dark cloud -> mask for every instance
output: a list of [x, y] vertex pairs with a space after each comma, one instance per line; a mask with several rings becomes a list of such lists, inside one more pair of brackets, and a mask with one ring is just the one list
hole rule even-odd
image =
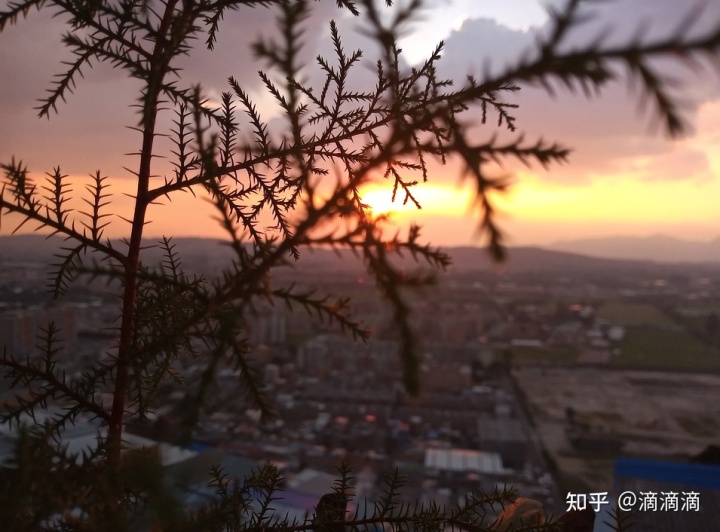
[[[4, 81], [0, 87], [0, 114], [3, 118], [0, 130], [0, 160], [7, 161], [12, 155], [28, 161], [32, 170], [43, 172], [59, 164], [69, 173], [84, 174], [100, 168], [112, 174], [130, 176], [121, 166], [133, 166], [133, 161], [124, 154], [135, 152], [139, 144], [137, 134], [126, 128], [137, 124], [137, 115], [133, 107], [139, 93], [139, 82], [127, 79], [126, 73], [103, 63], [83, 70], [84, 78], [78, 78], [74, 94], [67, 94], [67, 102], [58, 104], [59, 115], [51, 115], [50, 120], [38, 119], [35, 108], [50, 86], [55, 75], [64, 72], [61, 62], [71, 59], [70, 51], [61, 45], [60, 36], [67, 30], [62, 21], [46, 10], [0, 32], [0, 69]], [[212, 96], [218, 97], [220, 92], [228, 90], [227, 77], [231, 75], [237, 78], [249, 93], [257, 93], [261, 87], [256, 71], [264, 66], [255, 60], [249, 46], [259, 38], [276, 39], [276, 12], [265, 7], [228, 13], [222, 24], [215, 52], [209, 52], [201, 44], [187, 57], [181, 59], [180, 87], [189, 87], [199, 84]], [[318, 40], [326, 37], [329, 16], [343, 16], [331, 2], [313, 4], [312, 14], [305, 23], [301, 61], [309, 62], [318, 49]], [[162, 125], [169, 126], [172, 116], [166, 112], [161, 118]]]
[[[30, 165], [31, 170], [46, 171], [59, 164], [71, 173], [87, 173], [112, 164], [117, 165], [122, 162], [122, 153], [132, 151], [131, 134], [122, 127], [133, 122], [127, 110], [134, 96], [133, 83], [106, 65], [100, 65], [95, 69], [83, 69], [83, 77], [78, 77], [74, 94], [67, 94], [67, 103], [58, 102], [58, 115], [52, 114], [50, 120], [38, 118], [37, 107], [58, 74], [64, 72], [61, 62], [71, 57], [60, 41], [61, 34], [66, 31], [61, 20], [52, 17], [50, 12], [32, 13], [28, 18], [0, 33], [0, 70], [3, 74], [3, 82], [0, 88], [0, 114], [3, 118], [0, 130], [0, 157], [4, 162], [12, 156], [26, 160]], [[97, 154], [114, 154], [109, 157]]]
[[[63, 22], [41, 12], [0, 34], [0, 72], [4, 73], [0, 91], [0, 159], [7, 160], [12, 154], [29, 160], [33, 168], [44, 171], [59, 163], [69, 172], [86, 173], [98, 168], [126, 176], [121, 166], [132, 166], [132, 160], [122, 154], [137, 151], [137, 135], [123, 126], [133, 126], [137, 118], [130, 106], [135, 103], [138, 84], [106, 65], [100, 65], [80, 79], [76, 91], [60, 109], [60, 114], [49, 121], [36, 119], [33, 107], [48, 87], [53, 74], [63, 71], [59, 62], [69, 56], [59, 42]], [[532, 139], [540, 136], [576, 147], [572, 167], [556, 167], [547, 179], [582, 181], [578, 176], [614, 171], [635, 156], [657, 156], [668, 150], [668, 145], [647, 116], [637, 110], [640, 94], [629, 94], [625, 82], [609, 87], [600, 98], [591, 100], [562, 92], [553, 100], [542, 89], [527, 87], [514, 99], [522, 107], [517, 111], [518, 125]], [[190, 56], [182, 59], [181, 85], [190, 86], [200, 82], [214, 98], [227, 88], [226, 77], [233, 74], [266, 112], [272, 111], [255, 72], [263, 66], [254, 59], [249, 45], [258, 38], [271, 39], [276, 31], [276, 12], [259, 7], [228, 14], [222, 24], [215, 53], [204, 50], [200, 43]], [[533, 31], [514, 30], [489, 19], [467, 20], [460, 29], [449, 36], [439, 72], [461, 83], [467, 73], [481, 78], [496, 73], [531, 53], [536, 36]], [[673, 30], [691, 9], [692, 4], [670, 0], [631, 0], [592, 3], [593, 20], [574, 32], [567, 46], [578, 46], [595, 38], [604, 28], [610, 28], [607, 45], [635, 38], [642, 21], [647, 21], [646, 38], [655, 38]], [[373, 63], [380, 50], [363, 35], [359, 21], [336, 9], [333, 2], [312, 3], [313, 15], [305, 24], [303, 58], [307, 65], [301, 74], [312, 85], [319, 86], [322, 78], [314, 58], [318, 53], [332, 59], [333, 52], [327, 23], [332, 16], [338, 20], [346, 51], [361, 48], [366, 56], [350, 82], [359, 88], [374, 87]], [[685, 113], [691, 125], [696, 121], [699, 103], [717, 99], [717, 78], [695, 77], [673, 66], [672, 72], [691, 84], [694, 93]], [[720, 18], [720, 0], [711, 0], [692, 31], [701, 32]], [[682, 172], [663, 172], [662, 164], [653, 175], [670, 179], [685, 177]], [[164, 115], [162, 124], [168, 124], [172, 116]], [[687, 166], [701, 171], [700, 163]], [[494, 128], [486, 127], [488, 135]]]
[[[277, 10], [269, 8], [258, 7], [228, 13], [221, 24], [215, 49], [211, 52], [205, 46], [198, 46], [189, 56], [179, 63], [183, 68], [183, 81], [193, 80], [208, 89], [220, 92], [228, 90], [227, 77], [232, 76], [239, 80], [250, 90], [260, 87], [260, 81], [256, 74], [259, 69], [265, 69], [267, 65], [257, 61], [251, 49], [252, 45], [259, 40], [267, 42], [278, 41], [279, 37]], [[320, 2], [311, 4], [310, 16], [303, 23], [304, 30], [300, 39], [302, 46], [298, 59], [299, 64], [308, 64], [314, 61], [320, 41], [329, 40], [329, 21], [332, 17], [341, 18], [345, 15], [345, 11], [340, 11], [330, 2]]]
[[509, 66], [517, 63], [522, 58], [530, 56], [533, 52], [534, 35], [529, 32], [513, 30], [490, 19], [467, 19], [460, 29], [452, 33], [446, 40], [442, 60], [439, 66], [439, 73], [444, 76], [462, 79], [463, 75], [472, 75], [480, 79], [505, 71]]
[[[698, 36], [712, 30], [720, 17], [720, 3], [716, 0], [700, 1], [654, 0], [610, 0], [612, 1], [584, 2], [580, 15], [586, 18], [587, 22], [579, 26], [569, 37], [570, 46], [588, 40], [593, 40], [599, 35], [605, 34], [607, 45], [614, 45], [631, 41], [647, 41], [664, 38], [673, 35]], [[556, 6], [565, 2], [553, 2]]]

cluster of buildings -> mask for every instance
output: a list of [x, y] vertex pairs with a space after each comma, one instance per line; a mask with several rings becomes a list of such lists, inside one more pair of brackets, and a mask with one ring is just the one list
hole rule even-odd
[[[564, 279], [540, 285], [535, 281], [469, 281], [457, 277], [440, 290], [412, 297], [413, 323], [419, 339], [419, 369], [423, 394], [412, 398], [399, 385], [403, 370], [398, 358], [399, 344], [389, 311], [359, 281], [325, 279], [326, 290], [355, 296], [354, 317], [376, 333], [368, 343], [357, 342], [339, 332], [337, 327], [281, 306], [261, 303], [245, 317], [252, 349], [249, 358], [262, 375], [266, 392], [275, 402], [279, 416], [271, 421], [263, 420], [252, 403], [237, 392], [242, 381], [239, 369], [220, 366], [205, 405], [201, 408], [191, 440], [180, 440], [187, 410], [186, 392], [200, 384], [205, 368], [202, 358], [181, 358], [176, 368], [185, 385], [167, 383], [159, 388], [155, 409], [147, 422], [128, 427], [132, 446], [157, 448], [174, 486], [190, 507], [214, 496], [207, 486], [209, 466], [218, 462], [238, 482], [262, 463], [274, 463], [286, 480], [281, 511], [300, 518], [313, 509], [322, 495], [331, 491], [338, 463], [345, 460], [356, 469], [356, 505], [382, 495], [382, 475], [397, 468], [407, 480], [404, 493], [407, 502], [457, 503], [473, 490], [492, 492], [497, 486], [512, 485], [524, 496], [540, 500], [551, 513], [565, 510], [565, 496], [558, 489], [526, 402], [521, 397], [511, 369], [527, 360], [543, 363], [604, 365], [621, 354], [631, 323], [604, 318], [598, 310], [606, 297], [681, 297], [667, 293], [668, 285], [600, 287], [585, 283], [574, 288]], [[47, 304], [36, 291], [38, 267], [24, 266], [0, 277], [0, 342], [11, 355], [36, 357], [38, 336], [51, 320], [61, 332], [65, 354], [62, 363], [70, 373], [82, 371], [89, 361], [112, 355], [114, 344], [113, 322], [117, 302], [103, 294], [104, 287], [85, 291], [65, 302]], [[66, 433], [73, 450], [87, 446], [103, 428], [86, 422]], [[683, 316], [706, 320], [711, 307], [682, 302]], [[12, 433], [0, 433], [0, 462], [11, 453]], [[699, 300], [712, 299], [711, 287], [702, 284]], [[12, 390], [0, 390], [0, 403], [12, 400]], [[583, 431], [573, 436], [582, 448]], [[697, 317], [691, 309], [705, 308]]]

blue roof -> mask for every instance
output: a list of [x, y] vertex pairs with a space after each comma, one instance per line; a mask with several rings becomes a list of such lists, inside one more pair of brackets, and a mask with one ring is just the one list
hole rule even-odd
[[188, 449], [198, 452], [202, 452], [214, 448], [213, 446], [207, 443], [196, 440], [191, 440], [187, 446]]
[[616, 481], [625, 478], [641, 479], [685, 485], [693, 487], [720, 491], [720, 466], [703, 464], [624, 458], [618, 458], [615, 462], [615, 475]]

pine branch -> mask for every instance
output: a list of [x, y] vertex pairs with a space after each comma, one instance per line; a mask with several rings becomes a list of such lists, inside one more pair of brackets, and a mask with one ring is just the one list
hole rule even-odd
[[[6, 179], [0, 191], [0, 216], [3, 211], [20, 214], [23, 218], [22, 222], [14, 228], [13, 232], [17, 232], [25, 223], [32, 221], [37, 222], [39, 227], [53, 229], [53, 235], [60, 234], [117, 261], [121, 264], [125, 264], [127, 258], [113, 247], [109, 241], [104, 243], [76, 230], [73, 222], [67, 223], [70, 211], [62, 210], [60, 217], [63, 221], [58, 221], [57, 216], [58, 205], [51, 201], [51, 206], [41, 203], [37, 193], [37, 186], [32, 184], [28, 176], [28, 170], [21, 162], [17, 162], [13, 159], [10, 164], [0, 164], [0, 168], [5, 172]], [[62, 179], [56, 180], [54, 173], [51, 177], [55, 182], [53, 194], [62, 197], [64, 192], [62, 186]]]
[[[195, 133], [191, 130], [190, 120], [192, 114], [187, 103], [181, 100], [176, 106], [175, 110], [177, 118], [172, 121], [176, 128], [171, 130], [172, 135], [171, 139], [176, 148], [170, 151], [175, 157], [172, 163], [175, 168], [174, 172], [175, 176], [174, 183], [181, 183], [187, 180], [190, 171], [199, 169], [200, 160], [192, 151], [190, 144]], [[171, 182], [166, 178], [165, 185]]]
[[[222, 364], [239, 369], [240, 385], [250, 403], [269, 416], [273, 408], [252, 360], [245, 314], [259, 301], [283, 301], [365, 340], [367, 333], [349, 312], [350, 302], [271, 284], [271, 273], [298, 260], [303, 249], [315, 245], [347, 248], [362, 256], [378, 290], [392, 309], [392, 319], [399, 336], [404, 385], [413, 394], [419, 390], [417, 342], [405, 290], [429, 285], [450, 260], [442, 251], [420, 243], [420, 229], [413, 225], [406, 236], [385, 234], [385, 216], [372, 216], [362, 199], [362, 188], [376, 175], [385, 175], [392, 199], [421, 208], [415, 188], [431, 178], [430, 164], [459, 156], [475, 189], [481, 233], [488, 237], [491, 254], [501, 261], [505, 247], [492, 198], [508, 186], [508, 181], [487, 177], [487, 163], [503, 164], [508, 158], [543, 166], [564, 162], [570, 150], [542, 139], [526, 142], [521, 134], [502, 142], [489, 132], [484, 142], [471, 137], [463, 114], [475, 109], [482, 132], [499, 128], [518, 132], [512, 99], [520, 84], [537, 83], [552, 94], [557, 85], [591, 94], [616, 79], [621, 65], [633, 76], [672, 136], [682, 133], [685, 124], [672, 82], [653, 66], [654, 58], [676, 57], [688, 63], [720, 52], [720, 25], [703, 35], [691, 36], [690, 18], [670, 36], [606, 46], [601, 35], [587, 45], [569, 48], [566, 37], [586, 19], [581, 0], [570, 0], [564, 8], [551, 11], [552, 27], [533, 54], [493, 77], [466, 80], [457, 88], [437, 75], [442, 43], [419, 68], [403, 68], [397, 41], [421, 5], [420, 0], [407, 1], [389, 15], [371, 0], [360, 1], [371, 35], [382, 49], [372, 82], [363, 90], [348, 87], [349, 76], [360, 66], [361, 51], [347, 52], [336, 24], [329, 24], [333, 59], [316, 58], [322, 81], [317, 88], [305, 83], [300, 59], [303, 29], [313, 3], [305, 1], [201, 0], [117, 0], [30, 0], [9, 3], [0, 16], [0, 31], [35, 9], [53, 5], [69, 18], [69, 29], [62, 39], [75, 55], [56, 79], [39, 111], [45, 116], [72, 92], [83, 71], [103, 60], [140, 82], [138, 130], [142, 136], [136, 168], [128, 170], [138, 180], [126, 253], [101, 240], [107, 225], [106, 178], [95, 172], [86, 213], [79, 213], [83, 229], [75, 230], [75, 212], [66, 206], [70, 191], [59, 167], [49, 173], [46, 187], [34, 184], [26, 167], [14, 160], [2, 166], [6, 174], [0, 193], [0, 214], [20, 214], [17, 230], [30, 221], [72, 240], [59, 254], [50, 286], [57, 297], [80, 275], [119, 280], [123, 292], [117, 356], [105, 365], [96, 365], [76, 379], [68, 379], [57, 367], [56, 331], [46, 330], [42, 357], [22, 361], [6, 354], [0, 364], [28, 391], [7, 414], [9, 422], [59, 399], [68, 407], [45, 429], [53, 435], [84, 411], [107, 422], [108, 433], [82, 473], [71, 466], [71, 457], [46, 446], [47, 438], [28, 443], [50, 469], [56, 492], [63, 474], [79, 496], [48, 501], [47, 491], [29, 489], [28, 524], [105, 530], [130, 525], [133, 512], [158, 497], [157, 484], [138, 477], [144, 461], [121, 453], [125, 422], [148, 414], [162, 379], [175, 378], [179, 358], [199, 356], [198, 344], [205, 346], [206, 367], [198, 388], [189, 397], [192, 426]], [[282, 482], [276, 469], [266, 468], [237, 487], [218, 468], [212, 473], [219, 500], [187, 517], [190, 529], [299, 532], [312, 529], [329, 532], [372, 527], [428, 530], [547, 530], [558, 524], [538, 517], [515, 523], [488, 520], [496, 505], [508, 513], [515, 495], [509, 491], [468, 497], [463, 506], [449, 509], [400, 503], [400, 476], [389, 478], [372, 514], [347, 519], [344, 511], [352, 487], [349, 469], [342, 469], [334, 490], [306, 520], [290, 522], [270, 512]], [[208, 49], [216, 44], [221, 20], [228, 11], [263, 5], [277, 7], [279, 36], [259, 41], [253, 49], [265, 66], [258, 77], [281, 108], [286, 131], [275, 139], [241, 82], [232, 77], [217, 110], [199, 87], [183, 86], [178, 59], [190, 51], [199, 32], [206, 31]], [[179, 190], [194, 193], [197, 185], [210, 194], [234, 255], [232, 263], [212, 282], [185, 274], [170, 238], [162, 240], [163, 260], [160, 268], [148, 268], [140, 262], [148, 205]], [[171, 137], [174, 172], [161, 186], [150, 188], [162, 112], [176, 111]], [[406, 273], [394, 261], [407, 253], [434, 271]], [[95, 403], [95, 394], [113, 388], [110, 411]], [[359, 17], [355, 1], [339, 0], [336, 4]], [[78, 479], [93, 472], [97, 474], [89, 492]], [[324, 185], [334, 169], [338, 178], [334, 190]], [[274, 228], [258, 227], [265, 214], [272, 217]], [[86, 252], [100, 253], [101, 259], [86, 265]]]
[[8, 2], [7, 5], [8, 10], [0, 12], [0, 31], [4, 30], [7, 25], [15, 25], [20, 17], [26, 18], [31, 10], [34, 8], [39, 11], [45, 4], [47, 0], [26, 0], [21, 2]]
[[609, 521], [604, 521], [602, 522], [615, 532], [631, 532], [635, 530], [634, 525], [634, 520], [632, 512], [620, 510], [618, 506], [616, 505], [611, 508], [610, 512]]
[[83, 268], [82, 255], [88, 248], [84, 244], [80, 244], [74, 247], [64, 247], [61, 249], [67, 253], [53, 255], [61, 260], [51, 265], [56, 269], [50, 272], [50, 280], [48, 284], [55, 300], [66, 293], [68, 286], [77, 276]]
[[271, 291], [272, 296], [281, 300], [287, 304], [288, 309], [292, 309], [294, 304], [302, 306], [309, 315], [313, 315], [321, 320], [327, 320], [328, 324], [337, 324], [344, 333], [350, 333], [354, 340], [368, 341], [370, 335], [370, 331], [351, 319], [347, 312], [351, 303], [349, 298], [340, 298], [333, 301], [327, 296], [323, 297], [314, 297], [315, 290], [300, 292], [296, 292], [293, 285], [288, 288], [278, 288]]
[[42, 352], [36, 360], [27, 357], [25, 362], [21, 362], [11, 354], [4, 353], [0, 361], [0, 366], [6, 370], [5, 377], [10, 380], [12, 389], [21, 384], [27, 391], [28, 396], [16, 395], [17, 405], [10, 407], [0, 414], [0, 423], [19, 423], [23, 414], [29, 415], [35, 420], [35, 408], [47, 409], [50, 400], [64, 399], [70, 402], [63, 414], [53, 416], [53, 432], [60, 432], [67, 422], [73, 422], [81, 413], [86, 412], [106, 422], [109, 418], [106, 411], [93, 400], [94, 382], [106, 375], [106, 368], [101, 368], [93, 370], [78, 379], [68, 381], [65, 372], [57, 369], [58, 354], [62, 349], [59, 345], [58, 330], [52, 320], [46, 328], [42, 328], [37, 348]]
[[107, 188], [107, 176], [101, 177], [100, 171], [98, 171], [90, 176], [93, 178], [93, 185], [86, 186], [86, 190], [92, 194], [92, 200], [83, 199], [89, 205], [91, 210], [83, 213], [89, 220], [89, 222], [83, 222], [83, 226], [89, 230], [93, 241], [101, 241], [103, 234], [103, 230], [110, 222], [101, 222], [102, 219], [110, 216], [110, 214], [101, 214], [101, 210], [111, 203], [105, 200], [112, 195], [104, 192]]

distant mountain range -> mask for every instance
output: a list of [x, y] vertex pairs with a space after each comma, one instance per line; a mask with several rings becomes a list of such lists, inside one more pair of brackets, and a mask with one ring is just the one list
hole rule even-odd
[[550, 250], [581, 254], [586, 256], [626, 260], [643, 260], [667, 263], [691, 263], [714, 262], [720, 263], [720, 237], [707, 242], [689, 241], [662, 235], [646, 237], [611, 237], [562, 241], [544, 247]]
[[[647, 238], [624, 237], [560, 242], [546, 248], [532, 247], [513, 247], [509, 249], [507, 262], [501, 265], [494, 264], [484, 249], [476, 247], [455, 247], [443, 249], [452, 257], [451, 271], [458, 273], [475, 271], [536, 272], [572, 274], [572, 273], [614, 275], [642, 270], [647, 272], [665, 270], [673, 265], [686, 267], [693, 264], [716, 270], [720, 269], [720, 238], [708, 243], [697, 243], [659, 236]], [[65, 243], [60, 237], [47, 238], [37, 235], [19, 235], [15, 236], [0, 236], [0, 259], [48, 263]], [[188, 238], [177, 238], [172, 240], [183, 262], [209, 272], [231, 259], [231, 250], [218, 239]], [[303, 250], [300, 267], [308, 272], [330, 271], [353, 273], [362, 271], [361, 261], [349, 251], [338, 252], [326, 249]], [[150, 248], [143, 251], [143, 260], [147, 263], [158, 263], [163, 259], [159, 248]], [[404, 268], [413, 269], [426, 264], [416, 262], [409, 256], [398, 261]], [[117, 242], [120, 250], [125, 246]]]

